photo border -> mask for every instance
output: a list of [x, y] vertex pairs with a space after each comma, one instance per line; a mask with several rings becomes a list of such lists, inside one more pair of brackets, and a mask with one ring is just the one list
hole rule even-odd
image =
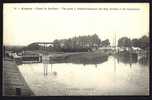
[[[0, 67], [1, 73], [0, 75], [1, 79], [1, 96], [3, 100], [8, 100], [12, 99], [14, 100], [18, 99], [23, 100], [38, 100], [36, 99], [43, 100], [66, 100], [64, 99], [69, 100], [73, 99], [74, 100], [78, 99], [83, 100], [83, 99], [94, 100], [102, 100], [100, 99], [107, 100], [126, 100], [130, 99], [133, 100], [150, 99], [152, 100], [151, 93], [152, 95], [152, 81], [151, 83], [152, 70], [150, 60], [151, 62], [151, 56], [150, 56], [149, 67], [150, 74], [149, 72], [150, 80], [150, 96], [119, 96], [28, 96], [30, 97], [24, 96], [2, 96], [2, 67]], [[97, 1], [91, 0], [60, 0], [3, 0], [3, 3], [2, 2], [0, 6], [1, 18], [1, 29], [0, 27], [1, 34], [1, 38], [0, 40], [2, 40], [1, 42], [1, 46], [2, 48], [0, 52], [1, 54], [1, 65], [3, 65], [2, 57], [3, 43], [3, 4], [5, 3], [148, 3], [150, 4], [149, 21], [149, 32], [150, 42], [151, 42], [151, 30], [152, 32], [151, 23], [151, 17], [152, 19], [151, 12], [151, 2], [148, 0], [95, 0]], [[150, 43], [150, 55], [151, 55], [151, 50], [152, 44]]]

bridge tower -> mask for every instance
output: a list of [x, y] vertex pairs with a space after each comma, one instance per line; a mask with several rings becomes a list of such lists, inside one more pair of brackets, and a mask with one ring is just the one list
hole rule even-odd
[[[43, 52], [42, 53], [42, 61], [44, 68], [44, 76], [47, 76], [48, 74], [48, 65], [50, 60], [49, 53], [48, 54], [47, 49], [48, 45], [52, 44], [51, 45], [54, 43], [50, 42], [37, 42], [36, 44], [43, 46], [42, 47]], [[51, 72], [52, 70], [52, 64], [51, 66]]]

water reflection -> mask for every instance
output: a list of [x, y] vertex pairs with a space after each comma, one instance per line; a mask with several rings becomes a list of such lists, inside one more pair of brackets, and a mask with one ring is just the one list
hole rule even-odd
[[47, 76], [48, 72], [48, 64], [43, 64], [44, 68], [44, 76]]
[[[85, 59], [78, 59], [74, 57], [71, 57], [67, 59], [51, 59], [46, 55], [47, 56], [43, 56], [42, 60], [44, 71], [44, 76], [47, 76], [48, 74], [48, 64], [51, 64], [51, 71], [52, 75], [57, 76], [57, 72], [53, 71], [53, 64], [66, 63], [78, 64], [78, 65], [82, 64], [84, 67], [88, 65], [94, 65], [95, 68], [97, 68], [99, 63], [100, 64], [101, 64], [108, 61], [110, 56], [105, 57], [98, 59], [91, 59], [93, 60]], [[115, 55], [117, 56], [112, 56], [113, 64], [112, 66], [114, 66], [114, 72], [116, 72], [117, 65], [121, 64], [119, 63], [127, 64], [131, 67], [129, 68], [132, 68], [132, 64], [134, 64], [138, 63], [142, 65], [142, 64], [144, 65], [148, 65], [149, 62], [148, 57], [141, 57], [138, 61], [138, 57], [129, 56]], [[17, 64], [21, 64], [23, 63], [19, 63]]]
[[138, 58], [137, 57], [133, 57], [123, 56], [117, 56], [116, 58], [118, 63], [121, 62], [123, 62], [125, 64], [130, 64], [137, 63], [138, 62]]
[[73, 57], [69, 57], [65, 59], [51, 59], [51, 57], [49, 62], [53, 64], [58, 63], [67, 63], [80, 64], [86, 65], [90, 64], [94, 64], [95, 65], [100, 64], [108, 60], [108, 56], [99, 57], [94, 59], [83, 58], [79, 58], [75, 56], [71, 56]]
[[[69, 57], [65, 59], [53, 59], [48, 56], [43, 56], [42, 58], [42, 62], [44, 65], [46, 71], [47, 69], [47, 64], [51, 64], [66, 63], [81, 64], [85, 65], [83, 66], [88, 65], [95, 65], [97, 68], [98, 64], [101, 64], [107, 61], [108, 61], [109, 56], [99, 57], [95, 59], [81, 58], [78, 59], [76, 56]], [[119, 55], [112, 56], [116, 59], [113, 60], [114, 62], [114, 66], [116, 62], [114, 61], [116, 60], [119, 65], [119, 63], [130, 64], [130, 66], [133, 64], [139, 63], [140, 64], [147, 65], [149, 64], [149, 60], [148, 56], [138, 57], [137, 55], [136, 57], [132, 56], [127, 56], [123, 55], [125, 56]], [[16, 62], [19, 66], [20, 65], [25, 63], [18, 60], [16, 60]], [[27, 61], [26, 63], [28, 63]], [[29, 63], [31, 63], [30, 61]]]
[[[46, 65], [41, 63], [37, 64], [23, 64], [18, 66], [21, 72], [27, 83], [32, 90], [36, 95], [68, 95], [148, 95], [149, 91], [149, 70], [148, 65], [143, 65], [135, 61], [132, 62], [128, 61], [130, 59], [123, 57], [125, 58], [119, 57], [109, 56], [106, 61], [100, 60], [100, 64], [98, 60], [98, 63], [94, 63], [95, 61], [87, 63], [86, 62], [80, 63], [84, 60], [78, 61], [74, 61], [74, 59], [66, 59], [66, 61], [62, 60], [57, 60], [59, 61], [52, 60], [47, 64]], [[45, 72], [45, 76], [41, 73], [43, 73]], [[43, 71], [45, 67], [46, 68], [45, 71]], [[46, 72], [47, 70], [47, 74], [46, 76]]]
[[139, 63], [144, 65], [148, 65], [149, 63], [149, 58], [147, 57], [142, 57], [139, 59]]

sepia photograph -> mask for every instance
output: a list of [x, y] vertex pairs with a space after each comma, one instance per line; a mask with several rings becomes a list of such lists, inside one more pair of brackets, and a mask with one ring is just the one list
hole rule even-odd
[[149, 48], [149, 3], [3, 3], [3, 56], [2, 87], [3, 96], [149, 96], [150, 85], [149, 82], [150, 81], [149, 74], [150, 74], [149, 59], [150, 52]]

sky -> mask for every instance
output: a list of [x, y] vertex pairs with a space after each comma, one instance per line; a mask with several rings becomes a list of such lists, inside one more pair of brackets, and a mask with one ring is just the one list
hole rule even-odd
[[[149, 35], [149, 3], [74, 3], [41, 3], [43, 4], [37, 3], [26, 3], [28, 4], [20, 3], [21, 4], [15, 3], [11, 4], [5, 3], [3, 7], [3, 41], [4, 45], [28, 45], [34, 42], [51, 42], [56, 39], [65, 39], [70, 38], [76, 36], [80, 36], [97, 34], [101, 40], [109, 39], [112, 46], [114, 39], [116, 33], [116, 40], [124, 36], [131, 38], [139, 38], [144, 35]], [[91, 8], [95, 10], [89, 10], [88, 8]], [[66, 8], [74, 8], [72, 10]], [[103, 10], [104, 8], [109, 10]], [[78, 8], [83, 8], [81, 10]]]

